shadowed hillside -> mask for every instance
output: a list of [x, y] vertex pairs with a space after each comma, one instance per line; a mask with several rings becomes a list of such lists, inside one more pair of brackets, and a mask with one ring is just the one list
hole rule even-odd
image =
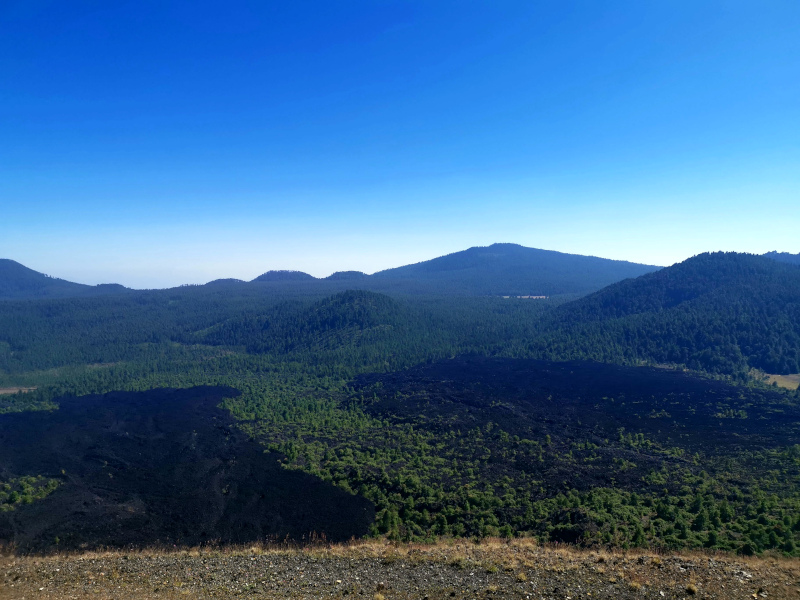
[[374, 274], [373, 279], [385, 282], [415, 282], [418, 286], [432, 289], [437, 286], [444, 290], [482, 295], [550, 295], [587, 293], [618, 281], [652, 272], [660, 267], [525, 247], [515, 244], [494, 244], [487, 247], [476, 247], [419, 263], [382, 271]]
[[516, 244], [494, 244], [487, 247], [476, 247], [418, 263], [385, 270], [369, 275], [356, 271], [337, 272], [324, 279], [316, 279], [305, 273], [294, 271], [270, 271], [253, 280], [259, 283], [303, 285], [302, 290], [317, 289], [336, 290], [328, 286], [345, 281], [350, 287], [387, 293], [461, 295], [535, 295], [553, 296], [568, 294], [586, 294], [615, 282], [655, 271], [660, 267], [524, 247]]
[[130, 290], [120, 285], [114, 284], [105, 284], [94, 286], [79, 284], [48, 276], [28, 268], [12, 260], [6, 259], [0, 259], [0, 299], [24, 299], [61, 298], [124, 293]]
[[800, 264], [800, 254], [793, 254], [785, 252], [780, 252], [772, 251], [764, 254], [764, 256], [778, 261], [793, 264]]

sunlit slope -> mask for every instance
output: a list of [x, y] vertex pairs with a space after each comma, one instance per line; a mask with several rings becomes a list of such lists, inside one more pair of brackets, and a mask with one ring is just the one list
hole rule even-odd
[[546, 333], [530, 345], [540, 353], [552, 356], [593, 358], [598, 360], [681, 364], [693, 368], [722, 373], [741, 373], [753, 367], [771, 373], [796, 373], [800, 368], [800, 267], [752, 255], [732, 253], [706, 253], [654, 273], [615, 284], [589, 296], [564, 305], [556, 311]]

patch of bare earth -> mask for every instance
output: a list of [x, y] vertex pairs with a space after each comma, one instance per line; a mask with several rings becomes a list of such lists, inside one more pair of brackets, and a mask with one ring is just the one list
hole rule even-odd
[[4, 388], [0, 388], [0, 395], [11, 394], [15, 394], [19, 392], [27, 393], [33, 391], [37, 389], [36, 387], [8, 387]]
[[771, 384], [775, 383], [779, 386], [787, 389], [796, 390], [800, 385], [800, 374], [784, 375], [773, 375], [768, 375], [767, 383]]
[[599, 599], [800, 599], [800, 560], [775, 557], [741, 557], [723, 554], [692, 553], [679, 555], [632, 552], [583, 551], [570, 548], [541, 547], [527, 540], [491, 540], [478, 543], [458, 541], [433, 545], [396, 545], [378, 541], [299, 549], [261, 547], [96, 553], [41, 557], [7, 554], [0, 559], [0, 598], [95, 598], [124, 600], [134, 598], [252, 598], [303, 599], [320, 598], [388, 600], [470, 598], [590, 600]]

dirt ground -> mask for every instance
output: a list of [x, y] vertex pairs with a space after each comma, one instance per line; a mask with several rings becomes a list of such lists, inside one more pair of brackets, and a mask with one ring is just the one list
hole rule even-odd
[[0, 387], [0, 395], [13, 394], [20, 392], [26, 393], [38, 389], [34, 387]]
[[721, 554], [695, 553], [677, 555], [642, 552], [583, 551], [565, 547], [541, 547], [527, 540], [491, 540], [478, 543], [455, 541], [429, 545], [397, 545], [377, 541], [299, 549], [262, 547], [101, 553], [43, 556], [19, 556], [9, 552], [0, 557], [0, 599], [36, 599], [228, 598], [240, 597], [290, 599], [335, 598], [367, 598], [374, 600], [497, 598], [533, 600], [646, 599], [800, 599], [800, 560], [777, 557], [743, 557]]
[[789, 389], [796, 390], [800, 384], [800, 374], [794, 374], [792, 375], [768, 375], [768, 379], [767, 383], [771, 384], [775, 381], [778, 386]]

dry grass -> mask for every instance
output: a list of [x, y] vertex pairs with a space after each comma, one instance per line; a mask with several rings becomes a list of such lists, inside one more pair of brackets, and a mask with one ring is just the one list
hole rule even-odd
[[[48, 556], [19, 556], [9, 551], [0, 556], [0, 599], [29, 597], [61, 599], [86, 597], [127, 599], [138, 598], [223, 598], [256, 593], [268, 598], [358, 597], [398, 599], [450, 597], [453, 590], [460, 599], [469, 585], [496, 598], [517, 598], [538, 587], [551, 589], [592, 591], [592, 597], [639, 598], [661, 598], [659, 591], [668, 590], [669, 597], [744, 598], [767, 590], [769, 600], [800, 599], [800, 560], [781, 556], [743, 557], [704, 551], [659, 554], [652, 551], [585, 550], [555, 545], [542, 546], [530, 539], [511, 540], [489, 539], [477, 542], [447, 539], [434, 544], [399, 544], [381, 540], [362, 540], [336, 545], [321, 543], [303, 547], [286, 544], [182, 548], [153, 548], [131, 551], [66, 552]], [[264, 580], [268, 567], [282, 568], [280, 577], [291, 575], [291, 581]]]
[[34, 391], [38, 388], [35, 387], [7, 387], [3, 388], [0, 388], [0, 395], [6, 395], [15, 394], [19, 392], [25, 393]]
[[800, 385], [800, 374], [784, 375], [777, 375], [767, 374], [767, 381], [770, 385], [776, 382], [779, 387], [781, 387], [792, 390], [796, 390]]
[[708, 560], [733, 560], [746, 565], [800, 566], [800, 559], [779, 554], [766, 553], [761, 556], [740, 556], [716, 550], [697, 549], [672, 552], [656, 549], [581, 548], [565, 544], [540, 544], [533, 538], [510, 539], [489, 537], [479, 541], [445, 538], [435, 543], [405, 543], [379, 539], [354, 539], [348, 542], [335, 544], [323, 541], [307, 544], [287, 542], [270, 542], [241, 545], [213, 545], [186, 547], [156, 546], [133, 549], [62, 550], [44, 555], [21, 555], [11, 547], [0, 547], [0, 559], [33, 560], [89, 560], [140, 557], [221, 557], [301, 555], [319, 559], [328, 558], [377, 558], [393, 560], [446, 562], [472, 565], [483, 564], [499, 566], [504, 571], [516, 571], [521, 565], [527, 566], [523, 559], [527, 555], [545, 556], [570, 561], [577, 559], [586, 560], [602, 565], [622, 561], [632, 561], [645, 557], [652, 566], [660, 566], [666, 557], [697, 561]]

